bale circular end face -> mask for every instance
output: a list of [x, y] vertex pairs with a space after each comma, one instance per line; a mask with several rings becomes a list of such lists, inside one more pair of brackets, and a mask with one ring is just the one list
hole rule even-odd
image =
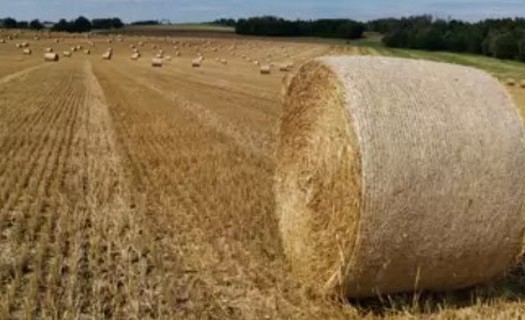
[[515, 262], [522, 249], [524, 230], [523, 200], [525, 193], [525, 151], [523, 126], [509, 96], [496, 79], [476, 69], [425, 61], [370, 57], [324, 57], [305, 64], [287, 83], [277, 156], [276, 193], [277, 211], [284, 249], [295, 274], [308, 285], [319, 291], [356, 298], [416, 290], [436, 291], [460, 288], [486, 281], [500, 274]]

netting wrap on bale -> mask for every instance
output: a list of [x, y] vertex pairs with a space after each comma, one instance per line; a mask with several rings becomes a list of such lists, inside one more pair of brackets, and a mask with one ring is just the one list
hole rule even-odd
[[523, 209], [525, 190], [525, 154], [523, 125], [509, 96], [497, 80], [477, 69], [425, 61], [378, 57], [324, 57], [305, 64], [290, 81], [284, 97], [284, 106], [278, 151], [275, 193], [283, 245], [295, 274], [307, 284], [317, 289], [356, 298], [423, 289], [436, 291], [460, 288], [486, 281], [499, 275], [515, 262], [521, 251], [525, 227]]

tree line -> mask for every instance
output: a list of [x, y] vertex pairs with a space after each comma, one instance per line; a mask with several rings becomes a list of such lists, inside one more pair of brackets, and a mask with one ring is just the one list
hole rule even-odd
[[376, 20], [367, 22], [367, 30], [384, 34], [383, 42], [387, 47], [418, 49], [433, 51], [448, 51], [464, 53], [480, 54], [501, 59], [511, 59], [525, 61], [525, 18], [489, 19], [473, 23], [456, 20], [450, 20], [436, 19], [428, 15], [423, 15], [397, 19], [393, 18]]
[[[309, 20], [294, 20], [294, 21], [272, 16], [265, 16], [261, 17], [254, 17], [246, 19], [240, 19], [234, 24], [236, 33], [244, 35], [269, 36], [291, 36], [336, 38], [349, 39], [354, 39], [361, 38], [365, 29], [365, 24], [363, 23], [348, 19], [331, 19]], [[222, 20], [229, 25], [233, 25], [232, 21], [227, 19]]]
[[[72, 20], [61, 19], [51, 27], [51, 31], [68, 32], [73, 32], [77, 33], [84, 32], [88, 32], [97, 29], [118, 29], [123, 27], [124, 25], [120, 18], [99, 18], [90, 20], [82, 16]], [[0, 20], [0, 27], [7, 29], [27, 29], [40, 30], [45, 28], [44, 24], [37, 19], [30, 21], [32, 22], [22, 21], [17, 21], [16, 19], [8, 17]]]

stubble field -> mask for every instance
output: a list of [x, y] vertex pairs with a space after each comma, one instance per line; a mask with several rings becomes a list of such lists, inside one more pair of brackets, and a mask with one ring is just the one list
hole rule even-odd
[[[317, 296], [292, 279], [281, 248], [272, 191], [283, 78], [290, 73], [273, 68], [271, 75], [261, 75], [255, 61], [262, 64], [294, 62], [295, 67], [314, 57], [329, 54], [373, 54], [435, 59], [481, 67], [501, 78], [525, 78], [525, 65], [476, 57], [439, 53], [434, 54], [366, 47], [264, 40], [125, 37], [122, 42], [108, 37], [64, 38], [58, 43], [44, 37], [37, 41], [26, 33], [0, 46], [0, 318], [11, 319], [291, 319], [345, 319], [387, 316], [393, 318], [446, 318], [513, 317], [525, 312], [525, 276], [520, 265], [506, 277], [494, 283], [456, 293], [386, 297], [364, 301], [335, 301]], [[161, 49], [173, 58], [161, 68], [151, 68], [151, 58]], [[48, 46], [61, 55], [58, 63], [44, 63], [43, 53]], [[91, 49], [90, 56], [78, 50], [69, 58], [62, 57], [62, 52], [78, 45]], [[140, 60], [132, 62], [130, 45], [143, 41]], [[525, 89], [511, 88], [520, 108], [525, 109]], [[29, 41], [33, 55], [23, 55], [16, 42]], [[192, 68], [191, 61], [200, 53], [206, 58], [200, 68]], [[115, 52], [111, 61], [101, 60], [102, 53], [110, 46]], [[227, 59], [227, 65], [216, 60]]]

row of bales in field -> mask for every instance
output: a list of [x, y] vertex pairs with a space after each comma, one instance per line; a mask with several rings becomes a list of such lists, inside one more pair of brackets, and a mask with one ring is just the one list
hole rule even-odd
[[525, 79], [518, 82], [518, 81], [512, 78], [509, 78], [505, 80], [506, 84], [511, 87], [514, 87], [518, 85], [522, 88], [525, 89]]
[[[228, 56], [232, 58], [241, 56], [242, 51], [238, 50], [244, 45], [241, 43], [225, 44], [210, 40], [177, 40], [165, 38], [164, 42], [171, 46], [175, 57], [181, 57], [183, 50], [188, 52], [189, 55], [192, 50], [196, 54], [196, 58], [191, 60], [191, 66], [195, 68], [200, 68], [203, 64], [205, 60], [205, 53], [209, 53], [217, 63], [224, 65], [228, 65], [228, 60], [224, 57], [217, 56], [217, 52], [228, 52]], [[172, 55], [166, 55], [164, 49], [165, 45], [160, 43], [158, 39], [153, 40], [145, 39], [129, 45], [132, 50], [131, 57], [132, 60], [138, 60], [143, 56], [139, 48], [143, 48], [147, 44], [156, 52], [151, 61], [152, 67], [162, 67], [163, 63], [172, 59]], [[293, 62], [278, 64], [271, 61], [272, 54], [267, 54], [266, 61], [263, 56], [261, 61], [257, 59], [242, 55], [242, 59], [253, 65], [258, 67], [261, 74], [269, 74], [274, 70], [285, 72], [291, 71], [294, 66]], [[95, 42], [88, 40], [91, 39], [100, 43], [101, 36], [90, 35], [85, 37], [86, 44], [78, 44], [74, 45], [62, 52], [62, 56], [67, 58], [71, 57], [77, 52], [82, 52], [87, 55], [91, 55], [92, 51], [89, 47], [95, 47]], [[47, 34], [48, 39], [56, 43], [65, 42], [72, 38], [77, 40], [78, 36], [70, 36], [63, 35], [54, 38]], [[59, 61], [59, 55], [52, 55], [47, 53], [55, 53], [52, 48], [45, 48], [44, 61]], [[23, 54], [30, 54], [32, 53], [28, 42], [17, 43], [17, 47], [25, 49]], [[111, 47], [102, 53], [102, 59], [107, 60], [111, 60], [113, 56], [113, 49]], [[125, 42], [122, 36], [110, 37], [104, 41], [108, 43], [119, 42]], [[257, 46], [250, 46], [244, 44], [245, 50], [250, 51], [257, 51]], [[284, 53], [287, 57], [291, 56], [283, 46], [280, 55]], [[265, 63], [260, 62], [264, 59]]]

